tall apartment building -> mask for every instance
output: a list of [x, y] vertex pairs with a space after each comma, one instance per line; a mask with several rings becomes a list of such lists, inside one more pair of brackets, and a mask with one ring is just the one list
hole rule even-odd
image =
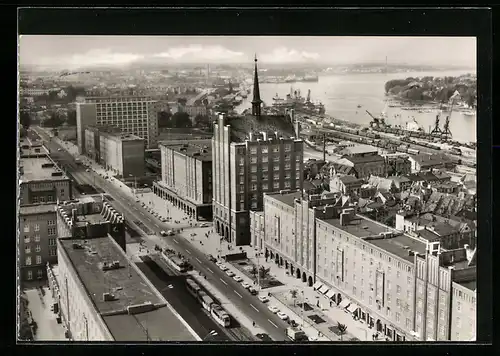
[[145, 174], [145, 162], [144, 139], [135, 135], [126, 133], [122, 133], [120, 129], [115, 127], [95, 126], [90, 126], [85, 129], [85, 140], [86, 154], [107, 169], [112, 170], [118, 175], [124, 177], [134, 176], [139, 178]]
[[57, 257], [56, 244], [57, 234], [56, 213], [55, 204], [44, 203], [25, 205], [20, 207], [18, 216], [19, 222], [18, 265], [20, 269], [19, 276], [21, 282], [46, 279], [46, 271], [45, 267], [46, 263], [57, 263]]
[[258, 81], [257, 60], [255, 61], [254, 96], [252, 102], [252, 115], [247, 117], [228, 119], [224, 114], [220, 114], [218, 120], [214, 125], [214, 136], [212, 140], [213, 164], [213, 179], [214, 183], [213, 194], [214, 224], [218, 233], [231, 243], [238, 246], [250, 244], [250, 231], [249, 210], [261, 210], [263, 206], [263, 193], [289, 189], [297, 189], [302, 188], [303, 180], [303, 141], [293, 138], [294, 133], [293, 126], [287, 117], [275, 117], [261, 115], [261, 104]]
[[118, 96], [114, 97], [95, 97], [85, 98], [85, 102], [76, 102], [77, 122], [77, 140], [80, 153], [85, 153], [85, 128], [90, 125], [96, 125], [114, 126], [120, 128], [122, 132], [136, 135], [144, 139], [147, 148], [155, 148], [157, 143], [158, 127], [157, 115], [163, 106], [162, 103], [149, 97], [131, 97]]
[[197, 219], [202, 218], [208, 220], [212, 219], [212, 192], [213, 188], [212, 179], [212, 149], [210, 140], [188, 140], [184, 141], [166, 141], [159, 144], [161, 157], [161, 180], [153, 184], [153, 192], [157, 195], [172, 202], [175, 206], [179, 207]]
[[475, 339], [476, 317], [476, 279], [475, 250], [471, 252], [468, 247], [451, 250], [442, 250], [439, 241], [431, 242], [411, 236], [356, 214], [356, 206], [349, 203], [348, 199], [339, 197], [330, 200], [330, 195], [310, 197], [306, 203], [295, 193], [266, 195], [264, 211], [252, 214], [252, 230], [256, 246], [265, 250], [265, 255], [286, 268], [295, 276], [324, 295], [320, 303], [331, 301], [363, 321], [390, 340], [399, 341], [407, 340], [468, 341]]

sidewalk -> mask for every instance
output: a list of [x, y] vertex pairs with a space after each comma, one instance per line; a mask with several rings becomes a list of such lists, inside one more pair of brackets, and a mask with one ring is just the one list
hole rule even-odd
[[58, 324], [56, 320], [56, 314], [50, 309], [53, 302], [50, 291], [47, 287], [43, 287], [45, 292], [42, 296], [40, 289], [30, 289], [25, 291], [25, 295], [28, 300], [28, 308], [31, 313], [33, 319], [37, 324], [37, 331], [34, 337], [34, 341], [68, 341], [65, 337], [65, 330], [62, 324]]
[[264, 330], [257, 326], [254, 327], [252, 322], [246, 315], [242, 313], [227, 299], [223, 293], [216, 288], [211, 285], [206, 279], [201, 277], [198, 271], [191, 271], [187, 273], [195, 280], [195, 281], [201, 285], [216, 298], [217, 298], [223, 308], [235, 319], [241, 324], [241, 327], [245, 328], [251, 333], [254, 340], [258, 340], [254, 335], [261, 333], [266, 333]]

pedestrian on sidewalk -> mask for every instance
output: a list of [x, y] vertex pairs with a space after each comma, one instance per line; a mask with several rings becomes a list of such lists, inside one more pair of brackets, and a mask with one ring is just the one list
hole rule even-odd
[[256, 325], [255, 321], [253, 321], [253, 327], [257, 326]]

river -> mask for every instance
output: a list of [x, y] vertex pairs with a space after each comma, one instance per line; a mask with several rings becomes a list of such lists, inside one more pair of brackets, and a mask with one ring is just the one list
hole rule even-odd
[[[366, 125], [372, 120], [365, 110], [369, 111], [374, 115], [378, 115], [384, 108], [386, 100], [384, 86], [388, 80], [412, 77], [434, 76], [435, 77], [466, 75], [466, 72], [448, 71], [446, 72], [416, 72], [381, 74], [377, 73], [371, 74], [341, 74], [320, 76], [318, 82], [284, 84], [264, 83], [260, 84], [261, 99], [268, 105], [272, 105], [272, 98], [277, 94], [283, 98], [289, 93], [292, 86], [294, 90], [300, 90], [302, 96], [306, 96], [309, 88], [311, 91], [311, 101], [319, 100], [325, 105], [326, 113], [336, 118]], [[453, 135], [453, 139], [464, 142], [476, 141], [476, 116], [466, 116], [459, 112], [453, 112], [450, 118], [450, 129]], [[387, 108], [388, 119], [385, 121], [390, 124], [403, 126], [414, 117], [427, 132], [430, 126], [434, 126], [436, 116], [436, 112], [426, 113], [420, 113], [416, 111], [403, 111], [399, 108]], [[236, 109], [240, 111], [251, 106], [250, 102], [252, 95], [250, 94], [246, 100]], [[442, 128], [446, 115], [442, 115], [440, 126]], [[400, 114], [401, 118], [395, 118], [395, 114]], [[356, 108], [359, 104], [362, 108]]]

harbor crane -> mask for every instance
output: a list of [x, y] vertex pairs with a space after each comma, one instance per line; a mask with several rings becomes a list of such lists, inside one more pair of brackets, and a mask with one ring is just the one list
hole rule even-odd
[[386, 120], [382, 117], [378, 118], [373, 115], [367, 110], [365, 110], [368, 114], [373, 119], [370, 123], [370, 127], [375, 128], [381, 128], [386, 126], [385, 121]]

